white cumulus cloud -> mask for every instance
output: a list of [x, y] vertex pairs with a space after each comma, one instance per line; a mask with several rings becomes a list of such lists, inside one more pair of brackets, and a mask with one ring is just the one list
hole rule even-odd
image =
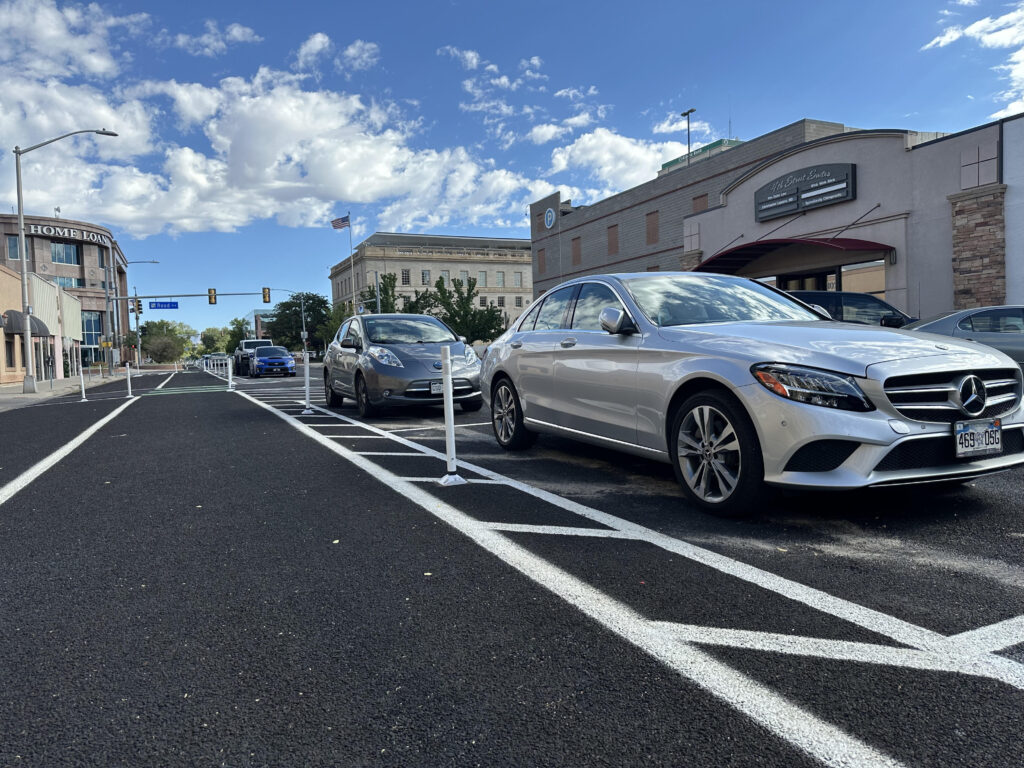
[[599, 182], [603, 187], [598, 193], [601, 198], [653, 179], [662, 164], [685, 153], [686, 145], [678, 142], [653, 143], [626, 137], [604, 128], [598, 128], [591, 132], [583, 135], [570, 145], [552, 150], [550, 176], [565, 171], [581, 171], [591, 178]]

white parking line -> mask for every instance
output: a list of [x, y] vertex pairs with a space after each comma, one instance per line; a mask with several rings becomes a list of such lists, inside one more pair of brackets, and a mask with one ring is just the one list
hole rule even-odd
[[13, 480], [0, 488], [0, 505], [5, 503], [20, 491], [80, 446], [90, 437], [115, 418], [128, 407], [138, 401], [139, 397], [132, 397], [106, 416], [95, 423], [59, 449], [38, 462]]
[[1019, 616], [995, 624], [951, 636], [946, 640], [946, 647], [981, 653], [988, 653], [1002, 650], [1024, 642], [1024, 616]]
[[325, 437], [288, 414], [283, 413], [243, 393], [238, 394], [274, 413], [306, 436], [380, 480], [400, 494], [470, 538], [483, 548], [592, 618], [611, 631], [696, 683], [781, 738], [827, 765], [839, 768], [896, 768], [902, 764], [832, 725], [801, 709], [781, 696], [689, 644], [676, 640], [628, 607], [539, 557], [422, 489]]

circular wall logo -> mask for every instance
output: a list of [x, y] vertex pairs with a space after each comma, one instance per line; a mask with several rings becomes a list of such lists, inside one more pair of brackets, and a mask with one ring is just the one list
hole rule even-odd
[[554, 226], [555, 220], [555, 211], [551, 208], [547, 208], [545, 212], [544, 221], [546, 228], [550, 229]]

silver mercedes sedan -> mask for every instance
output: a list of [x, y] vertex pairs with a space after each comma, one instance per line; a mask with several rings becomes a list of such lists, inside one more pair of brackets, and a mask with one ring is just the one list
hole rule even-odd
[[793, 298], [759, 282], [732, 276], [686, 272], [595, 275], [570, 280], [545, 294], [487, 350], [481, 372], [481, 388], [499, 445], [508, 450], [527, 448], [538, 432], [557, 434], [671, 463], [685, 495], [699, 507], [722, 514], [740, 514], [753, 508], [763, 484], [808, 489], [845, 489], [941, 481], [961, 481], [1024, 464], [1024, 416], [1021, 369], [1002, 353], [981, 345], [940, 336], [835, 322]]

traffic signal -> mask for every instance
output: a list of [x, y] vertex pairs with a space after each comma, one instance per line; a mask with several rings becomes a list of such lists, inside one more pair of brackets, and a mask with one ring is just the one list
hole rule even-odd
[[136, 313], [136, 302], [134, 298], [129, 298], [128, 309], [129, 313]]
[[208, 288], [208, 300], [209, 304], [213, 305], [217, 303], [216, 290], [215, 288]]
[[136, 299], [136, 311], [137, 315], [141, 315], [143, 312], [143, 303], [140, 299]]
[[263, 303], [271, 303], [270, 291], [270, 287], [263, 287], [262, 289]]

